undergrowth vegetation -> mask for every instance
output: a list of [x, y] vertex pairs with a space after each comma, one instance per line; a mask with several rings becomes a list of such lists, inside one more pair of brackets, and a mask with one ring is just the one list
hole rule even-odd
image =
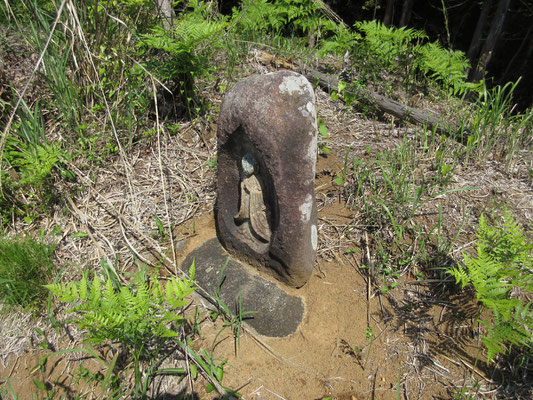
[[477, 255], [473, 256], [464, 253], [464, 264], [449, 270], [449, 272], [463, 288], [471, 284], [475, 291], [477, 300], [492, 313], [490, 320], [480, 320], [489, 330], [483, 340], [488, 349], [487, 362], [491, 361], [497, 353], [508, 353], [510, 345], [515, 345], [525, 351], [524, 358], [533, 351], [533, 302], [527, 301], [521, 296], [525, 293], [533, 293], [533, 243], [525, 235], [522, 227], [513, 218], [510, 213], [506, 211], [501, 222], [495, 226], [491, 226], [483, 214], [480, 218], [479, 227], [477, 231]]
[[340, 26], [333, 36], [324, 40], [320, 54], [325, 55], [331, 52], [343, 54], [348, 50], [351, 55], [352, 62], [357, 71], [359, 83], [370, 83], [384, 87], [385, 92], [390, 92], [394, 87], [399, 85], [408, 91], [418, 90], [420, 86], [430, 83], [439, 86], [451, 95], [461, 95], [468, 91], [477, 91], [480, 86], [467, 81], [467, 71], [469, 64], [463, 52], [444, 48], [439, 42], [428, 42], [426, 34], [422, 31], [406, 28], [387, 27], [377, 21], [356, 22], [353, 31], [348, 31]]
[[[446, 104], [461, 130], [448, 136], [420, 127], [382, 151], [347, 149], [333, 178], [339, 198], [354, 213], [358, 213], [372, 256], [364, 266], [380, 296], [401, 285], [402, 279], [421, 280], [428, 276], [449, 285], [451, 273], [463, 288], [471, 287], [482, 307], [478, 319], [486, 328], [483, 338], [489, 362], [517, 351], [531, 364], [533, 267], [529, 234], [506, 211], [492, 227], [483, 216], [479, 218], [475, 256], [463, 251], [460, 261], [452, 251], [465, 226], [449, 231], [441, 200], [453, 193], [471, 191], [477, 188], [454, 185], [463, 168], [497, 163], [507, 175], [518, 176], [533, 143], [533, 109], [518, 114], [513, 108], [513, 93], [519, 81], [487, 89], [485, 84], [467, 81], [468, 60], [461, 51], [450, 49], [417, 29], [388, 27], [377, 21], [359, 21], [351, 28], [340, 21], [323, 2], [314, 0], [244, 0], [227, 15], [219, 14], [216, 1], [175, 1], [170, 24], [160, 13], [154, 2], [145, 0], [0, 1], [0, 23], [7, 28], [0, 35], [0, 109], [1, 135], [0, 146], [0, 211], [2, 231], [30, 229], [44, 225], [56, 213], [76, 213], [70, 198], [88, 189], [93, 178], [91, 168], [125, 160], [144, 141], [152, 145], [162, 132], [182, 137], [181, 124], [198, 122], [207, 125], [218, 107], [207, 94], [220, 93], [249, 72], [247, 63], [253, 50], [268, 51], [303, 65], [312, 65], [339, 76], [341, 83], [332, 97], [344, 100], [347, 110], [369, 117], [383, 117], [362, 98], [347, 95], [350, 88], [365, 88], [396, 99], [411, 99], [415, 94], [426, 101]], [[0, 303], [41, 312], [49, 289], [56, 299], [47, 314], [64, 313], [75, 316], [67, 321], [82, 330], [88, 346], [75, 349], [98, 359], [108, 371], [102, 381], [102, 398], [149, 398], [155, 376], [166, 374], [194, 380], [203, 373], [209, 391], [233, 392], [220, 386], [225, 362], [214, 358], [213, 351], [193, 350], [193, 323], [184, 314], [195, 289], [193, 269], [185, 279], [172, 278], [163, 286], [158, 276], [137, 267], [130, 280], [98, 268], [82, 267], [81, 280], [52, 284], [57, 267], [53, 263], [54, 247], [26, 236], [5, 235], [0, 241]], [[213, 298], [238, 344], [244, 312], [239, 309], [233, 316], [229, 307]], [[161, 366], [173, 350], [190, 362], [185, 369]], [[173, 225], [155, 214], [160, 240], [172, 238]], [[23, 79], [2, 75], [3, 58], [19, 65]], [[322, 136], [321, 151], [329, 153], [328, 143], [335, 140], [321, 119], [319, 131]], [[72, 238], [90, 237], [95, 243], [106, 239], [93, 236], [94, 228], [86, 226], [87, 232], [69, 233]], [[92, 347], [111, 344], [116, 347], [111, 357]], [[13, 50], [19, 42], [32, 56]], [[423, 207], [435, 203], [431, 219]], [[466, 216], [465, 203], [454, 205]], [[117, 362], [128, 368], [118, 374]], [[529, 164], [529, 185], [533, 180], [533, 170]], [[490, 311], [490, 318], [482, 317], [482, 311]], [[211, 158], [211, 174], [217, 169]], [[392, 120], [393, 128], [402, 123]]]
[[56, 271], [53, 258], [55, 246], [51, 246], [26, 236], [21, 236], [13, 238], [4, 237], [0, 238], [0, 305], [9, 307], [20, 306], [29, 310], [39, 309], [48, 295], [47, 290], [42, 286], [52, 279]]
[[132, 365], [132, 371], [125, 370], [123, 381], [133, 374], [134, 380], [133, 387], [117, 385], [118, 378], [114, 369], [121, 351], [117, 351], [110, 362], [106, 362], [106, 356], [95, 355], [104, 364], [107, 370], [102, 390], [105, 397], [142, 399], [146, 398], [154, 377], [163, 374], [179, 375], [183, 380], [189, 372], [196, 379], [198, 367], [189, 368], [161, 367], [162, 363], [178, 348], [183, 352], [189, 353], [197, 366], [213, 380], [222, 380], [217, 367], [208, 355], [204, 353], [209, 363], [191, 348], [190, 334], [186, 334], [184, 328], [187, 321], [182, 312], [190, 303], [186, 300], [194, 290], [194, 263], [189, 270], [188, 277], [181, 279], [174, 277], [166, 281], [164, 287], [159, 281], [157, 276], [148, 274], [143, 268], [136, 274], [129, 285], [121, 285], [117, 276], [110, 273], [104, 282], [96, 276], [90, 281], [87, 271], [79, 282], [58, 283], [46, 285], [53, 295], [61, 301], [72, 305], [66, 312], [76, 315], [67, 322], [87, 331], [85, 341], [90, 347], [71, 350], [80, 351], [95, 357], [94, 345], [121, 343], [127, 350], [125, 365]]
[[530, 149], [533, 144], [533, 137], [531, 133], [533, 129], [533, 111], [532, 107], [527, 112], [517, 114], [513, 113], [512, 93], [520, 81], [508, 83], [502, 86], [498, 86], [490, 90], [484, 88], [479, 98], [473, 105], [473, 113], [471, 117], [465, 117], [465, 122], [470, 128], [465, 152], [467, 160], [484, 159], [489, 156], [493, 158], [504, 162], [507, 169], [511, 169], [515, 162], [517, 153], [522, 149]]

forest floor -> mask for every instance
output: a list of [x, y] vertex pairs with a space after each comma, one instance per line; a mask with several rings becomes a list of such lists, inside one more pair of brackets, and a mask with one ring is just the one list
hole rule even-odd
[[[375, 154], [398, 147], [405, 140], [416, 142], [417, 127], [399, 124], [389, 118], [372, 119], [355, 112], [317, 87], [317, 110], [328, 129], [329, 138], [320, 138], [320, 148], [329, 148], [319, 154], [316, 183], [319, 225], [319, 242], [316, 266], [308, 283], [302, 289], [286, 289], [304, 299], [306, 312], [298, 332], [286, 338], [266, 338], [244, 329], [237, 349], [231, 328], [218, 335], [224, 322], [210, 320], [200, 301], [201, 331], [193, 346], [211, 349], [215, 338], [214, 358], [226, 361], [222, 385], [239, 391], [244, 399], [404, 399], [529, 398], [531, 387], [518, 390], [508, 384], [509, 365], [503, 357], [488, 365], [481, 339], [482, 327], [475, 323], [478, 307], [472, 292], [459, 290], [442, 269], [455, 264], [463, 252], [474, 252], [475, 230], [480, 214], [500, 215], [505, 205], [529, 233], [533, 219], [533, 189], [529, 171], [533, 164], [530, 152], [524, 152], [510, 169], [492, 158], [456, 166], [444, 194], [432, 197], [417, 210], [416, 222], [425, 227], [439, 226], [452, 243], [447, 255], [418, 271], [410, 270], [396, 278], [397, 285], [384, 293], [380, 276], [363, 266], [372, 263], [377, 235], [393, 235], [389, 228], [371, 232], [361, 221], [362, 210], [356, 208], [344, 184], [334, 182], [345, 166], [345, 159], [371, 159]], [[177, 135], [165, 130], [149, 136], [110, 163], [84, 172], [81, 164], [75, 172], [83, 189], [72, 195], [69, 187], [62, 188], [67, 200], [50, 215], [29, 225], [17, 224], [19, 231], [55, 232], [57, 263], [63, 267], [63, 278], [79, 279], [85, 265], [98, 265], [103, 257], [120, 272], [135, 271], [137, 259], [165, 270], [156, 260], [156, 253], [167, 253], [177, 265], [197, 244], [216, 236], [213, 212], [215, 198], [216, 118], [223, 94], [214, 89], [204, 95], [214, 107], [208, 116], [178, 124]], [[0, 386], [9, 380], [20, 400], [65, 395], [69, 398], [97, 398], [97, 384], [87, 380], [102, 368], [95, 361], [76, 353], [54, 356], [40, 369], [34, 369], [42, 356], [56, 350], [80, 347], [82, 334], [74, 329], [56, 331], [49, 327], [45, 316], [36, 316], [20, 311], [0, 320]], [[175, 378], [165, 377], [153, 391], [155, 399], [174, 398], [184, 389], [200, 399], [221, 398], [215, 393], [206, 394], [204, 378], [178, 385]], [[175, 228], [172, 240], [161, 236], [154, 215]], [[244, 75], [266, 72], [266, 67], [252, 61]], [[34, 327], [44, 330], [47, 350], [38, 346], [44, 340]], [[33, 379], [46, 382], [46, 391], [35, 387]], [[430, 166], [433, 160], [420, 156], [417, 163]], [[416, 106], [428, 110], [430, 103], [422, 101]]]

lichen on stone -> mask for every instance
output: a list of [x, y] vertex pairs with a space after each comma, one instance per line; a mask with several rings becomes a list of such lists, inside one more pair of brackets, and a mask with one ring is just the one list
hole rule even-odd
[[311, 194], [307, 194], [303, 204], [299, 207], [300, 213], [301, 211], [301, 220], [306, 223], [310, 220], [313, 206], [313, 198]]
[[292, 96], [294, 93], [298, 93], [302, 94], [306, 92], [314, 94], [312, 87], [309, 82], [306, 78], [300, 75], [296, 75], [292, 76], [288, 76], [284, 77], [279, 87], [280, 93], [287, 93]]

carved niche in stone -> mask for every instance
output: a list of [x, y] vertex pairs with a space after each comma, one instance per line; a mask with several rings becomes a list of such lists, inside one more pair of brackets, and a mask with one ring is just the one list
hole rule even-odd
[[258, 178], [257, 172], [258, 166], [252, 154], [246, 153], [243, 157], [241, 162], [242, 170], [242, 179], [240, 185], [240, 208], [238, 213], [233, 217], [237, 225], [247, 224], [249, 232], [248, 237], [254, 238], [265, 243], [269, 243], [271, 235], [270, 225], [268, 221], [267, 208], [264, 202], [262, 185]]
[[317, 218], [314, 185], [317, 148], [317, 128], [314, 91], [310, 83], [301, 75], [287, 70], [268, 74], [251, 76], [236, 84], [226, 95], [222, 104], [218, 124], [217, 141], [218, 149], [216, 223], [219, 239], [226, 249], [271, 273], [287, 284], [298, 287], [304, 285], [311, 274], [316, 255], [317, 239]]

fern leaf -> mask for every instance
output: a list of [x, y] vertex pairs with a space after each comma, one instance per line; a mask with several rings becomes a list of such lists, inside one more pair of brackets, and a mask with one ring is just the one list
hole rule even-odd
[[462, 288], [464, 289], [465, 287], [469, 285], [471, 280], [469, 275], [467, 273], [462, 267], [458, 265], [457, 267], [453, 267], [446, 272], [451, 275], [455, 278], [457, 284], [460, 283]]
[[67, 285], [64, 283], [60, 283], [54, 284], [44, 285], [44, 287], [51, 291], [52, 294], [57, 297], [61, 301], [67, 302], [71, 302], [78, 299], [76, 285], [73, 281]]
[[195, 276], [195, 261], [194, 259], [190, 267], [189, 268], [189, 277], [187, 277], [191, 280], [193, 280]]
[[137, 300], [134, 294], [130, 288], [123, 285], [120, 289], [119, 293], [118, 298], [119, 303], [125, 307], [127, 309], [135, 309], [137, 304]]
[[118, 297], [113, 287], [112, 281], [109, 277], [106, 281], [102, 299], [103, 306], [108, 309], [114, 309], [118, 304]]
[[154, 278], [152, 282], [151, 293], [151, 301], [155, 303], [156, 304], [162, 304], [163, 296], [163, 291], [160, 283], [158, 279]]
[[88, 277], [88, 273], [89, 272], [85, 271], [82, 278], [79, 283], [79, 298], [82, 302], [87, 300], [88, 290], [88, 282], [87, 284]]
[[489, 362], [493, 359], [495, 355], [507, 351], [507, 347], [504, 344], [500, 334], [493, 331], [489, 331], [489, 334], [485, 337], [482, 338], [482, 342], [484, 343], [487, 348], [487, 362]]
[[491, 226], [484, 215], [480, 216], [479, 226], [476, 234], [478, 238], [477, 249], [477, 257], [464, 256], [465, 270], [455, 268], [448, 272], [455, 277], [458, 282], [470, 282], [475, 289], [477, 298], [488, 310], [492, 311], [492, 321], [480, 321], [488, 327], [488, 334], [483, 338], [483, 342], [487, 348], [487, 359], [489, 363], [496, 354], [508, 351], [507, 343], [528, 347], [532, 347], [533, 317], [533, 307], [531, 303], [525, 303], [522, 299], [511, 296], [515, 288], [529, 290], [533, 287], [533, 272], [530, 267], [533, 245], [528, 240], [524, 233], [523, 229], [512, 217], [506, 209], [501, 223], [495, 226]]
[[183, 299], [191, 294], [195, 289], [192, 285], [192, 281], [181, 280], [175, 277], [167, 282], [165, 290], [166, 298], [166, 302], [174, 308], [179, 308], [184, 306], [188, 303]]
[[137, 294], [138, 302], [142, 303], [149, 302], [150, 300], [150, 290], [147, 282], [146, 281], [142, 281], [137, 283]]
[[97, 276], [96, 277], [96, 273], [91, 284], [91, 286], [89, 296], [89, 302], [94, 305], [97, 305], [101, 297], [101, 282]]
[[163, 325], [157, 325], [157, 326], [154, 333], [159, 337], [166, 338], [175, 337], [179, 336], [179, 334], [173, 330], [169, 329]]

